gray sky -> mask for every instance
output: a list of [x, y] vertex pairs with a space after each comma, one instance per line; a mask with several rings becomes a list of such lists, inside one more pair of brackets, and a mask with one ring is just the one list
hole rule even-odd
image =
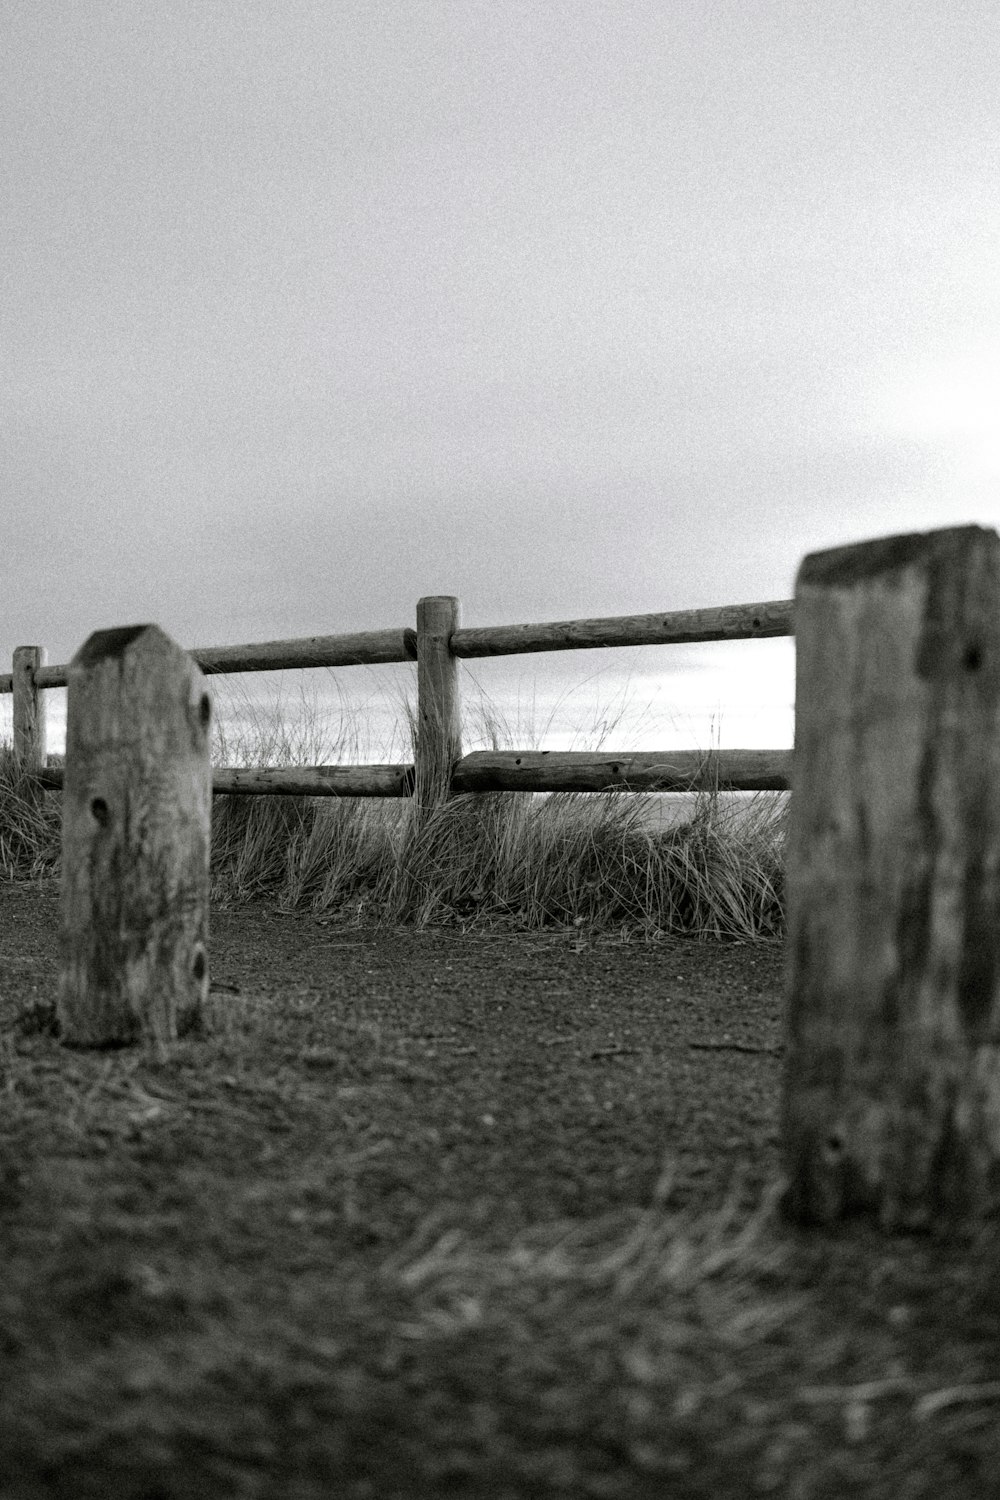
[[[0, 1], [2, 507], [0, 660], [28, 642], [65, 661], [93, 628], [154, 619], [186, 646], [410, 624], [420, 594], [456, 593], [467, 624], [566, 618], [788, 597], [806, 551], [869, 536], [1000, 517], [1000, 16], [995, 0], [738, 0], [242, 0]], [[720, 705], [726, 744], [790, 743], [791, 643], [777, 643], [473, 663], [477, 681], [512, 713], [535, 695], [537, 729], [560, 703], [595, 725], [624, 690], [639, 710], [690, 712], [697, 740]]]

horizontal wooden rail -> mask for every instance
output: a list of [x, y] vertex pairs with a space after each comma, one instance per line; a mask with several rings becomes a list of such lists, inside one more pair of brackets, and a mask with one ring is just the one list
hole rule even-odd
[[471, 658], [535, 652], [629, 646], [692, 643], [793, 635], [792, 600], [775, 601], [639, 615], [517, 625], [460, 628], [451, 635], [451, 652], [459, 658]]
[[[451, 781], [452, 793], [513, 792], [596, 792], [615, 789], [634, 792], [691, 791], [718, 786], [721, 790], [780, 791], [790, 787], [791, 750], [735, 750], [703, 752], [642, 752], [484, 751], [467, 753], [455, 765]], [[211, 785], [214, 794], [409, 798], [415, 789], [413, 764], [295, 766], [290, 768], [214, 768]], [[49, 765], [38, 774], [41, 785], [52, 790], [63, 787], [64, 767]]]
[[[412, 794], [414, 783], [414, 768], [412, 764], [310, 766], [283, 768], [212, 768], [212, 792], [218, 795], [269, 795], [404, 798]], [[63, 788], [65, 768], [61, 765], [48, 765], [38, 773], [38, 781], [44, 789], [57, 790]]]
[[591, 792], [618, 789], [635, 792], [688, 791], [717, 786], [723, 790], [786, 790], [790, 784], [791, 751], [780, 750], [730, 750], [706, 752], [642, 752], [615, 754], [610, 752], [512, 751], [475, 751], [463, 757], [455, 767], [451, 784], [454, 792], [520, 791]]
[[[66, 686], [68, 682], [69, 664], [40, 667], [33, 675], [33, 682], [36, 689], [60, 687]], [[13, 674], [0, 674], [0, 694], [13, 692]]]
[[308, 637], [236, 646], [191, 648], [190, 653], [205, 674], [246, 672], [294, 668], [331, 667], [365, 664], [380, 664], [415, 661], [417, 656], [416, 633], [411, 627], [342, 635]]
[[[793, 634], [791, 599], [649, 614], [515, 625], [460, 628], [450, 638], [451, 653], [460, 659], [563, 650], [692, 643], [787, 636]], [[206, 675], [296, 668], [341, 666], [416, 661], [418, 636], [411, 627], [342, 635], [317, 636], [231, 646], [190, 648], [189, 653]], [[34, 681], [38, 689], [65, 686], [68, 681], [68, 663], [39, 668]], [[12, 692], [12, 674], [0, 674], [0, 693]]]
[[[319, 636], [219, 647], [193, 647], [188, 652], [206, 675], [286, 669], [411, 662], [417, 660], [416, 633], [411, 627], [387, 630], [328, 636]], [[40, 668], [34, 675], [37, 689], [67, 686], [69, 663]], [[1, 674], [0, 693], [12, 691], [13, 674]]]
[[212, 772], [212, 789], [214, 794], [240, 795], [257, 794], [314, 796], [400, 798], [412, 795], [414, 784], [414, 768], [412, 764], [387, 764], [383, 765], [348, 765], [299, 767], [275, 769], [218, 768]]

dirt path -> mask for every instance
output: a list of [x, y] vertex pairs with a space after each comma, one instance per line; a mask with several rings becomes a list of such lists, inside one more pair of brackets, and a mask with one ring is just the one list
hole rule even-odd
[[[372, 1165], [371, 1181], [382, 1184], [387, 1236], [402, 1231], [436, 1204], [482, 1198], [491, 1229], [504, 1236], [542, 1218], [596, 1214], [616, 1206], [648, 1202], [668, 1158], [675, 1176], [671, 1202], [696, 1206], [721, 1199], [737, 1173], [751, 1195], [778, 1169], [777, 1117], [780, 1086], [782, 947], [777, 943], [749, 946], [680, 939], [647, 944], [591, 939], [575, 933], [496, 934], [364, 929], [254, 907], [212, 912], [211, 957], [215, 1005], [284, 1007], [297, 1022], [288, 1033], [290, 1061], [301, 1060], [308, 1076], [334, 1091], [342, 1112], [392, 1159]], [[53, 994], [57, 969], [58, 887], [0, 887], [0, 970], [3, 998], [13, 1003]]]
[[26, 1002], [53, 1000], [58, 970], [59, 889], [0, 885], [0, 1350], [0, 1492], [6, 1500], [142, 1500], [421, 1497], [743, 1500], [746, 1495], [993, 1497], [998, 1491], [996, 1235], [969, 1249], [847, 1225], [819, 1235], [767, 1220], [745, 1239], [744, 1214], [712, 1215], [737, 1180], [747, 1209], [778, 1170], [783, 948], [673, 940], [644, 944], [588, 940], [583, 933], [498, 934], [366, 929], [258, 908], [213, 911], [208, 1032], [181, 1040], [165, 1060], [141, 1046], [108, 1053], [65, 1049], [45, 1027], [17, 1024]]

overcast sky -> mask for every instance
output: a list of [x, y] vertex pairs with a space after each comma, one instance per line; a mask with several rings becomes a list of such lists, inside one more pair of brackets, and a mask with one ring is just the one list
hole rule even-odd
[[[807, 551], [869, 536], [1000, 518], [1000, 17], [995, 0], [315, 0], [0, 0], [0, 377], [4, 386], [0, 450], [0, 661], [21, 643], [46, 644], [51, 662], [67, 660], [94, 628], [154, 619], [185, 647], [412, 624], [419, 595], [457, 593], [466, 624], [545, 620], [791, 597], [797, 564]], [[596, 726], [616, 701], [699, 740], [719, 707], [723, 744], [791, 743], [791, 643], [472, 662], [476, 681], [510, 713], [535, 699], [537, 721], [567, 707]]]

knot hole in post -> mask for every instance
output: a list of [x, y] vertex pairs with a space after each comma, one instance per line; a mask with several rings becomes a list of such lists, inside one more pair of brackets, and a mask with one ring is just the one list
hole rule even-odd
[[100, 826], [106, 826], [109, 820], [109, 809], [107, 801], [103, 797], [97, 796], [91, 799], [90, 808], [91, 814]]
[[829, 1167], [836, 1167], [841, 1161], [845, 1153], [846, 1143], [843, 1132], [837, 1128], [833, 1128], [827, 1135], [822, 1144], [821, 1153], [825, 1164]]
[[199, 945], [196, 950], [192, 962], [192, 974], [197, 983], [201, 983], [205, 976], [207, 966], [205, 952], [203, 948]]
[[199, 705], [199, 721], [203, 729], [208, 727], [211, 715], [211, 701], [208, 693], [206, 692], [201, 694]]
[[982, 666], [982, 651], [978, 642], [971, 642], [966, 644], [963, 655], [962, 664], [965, 670], [971, 672], [977, 671]]

